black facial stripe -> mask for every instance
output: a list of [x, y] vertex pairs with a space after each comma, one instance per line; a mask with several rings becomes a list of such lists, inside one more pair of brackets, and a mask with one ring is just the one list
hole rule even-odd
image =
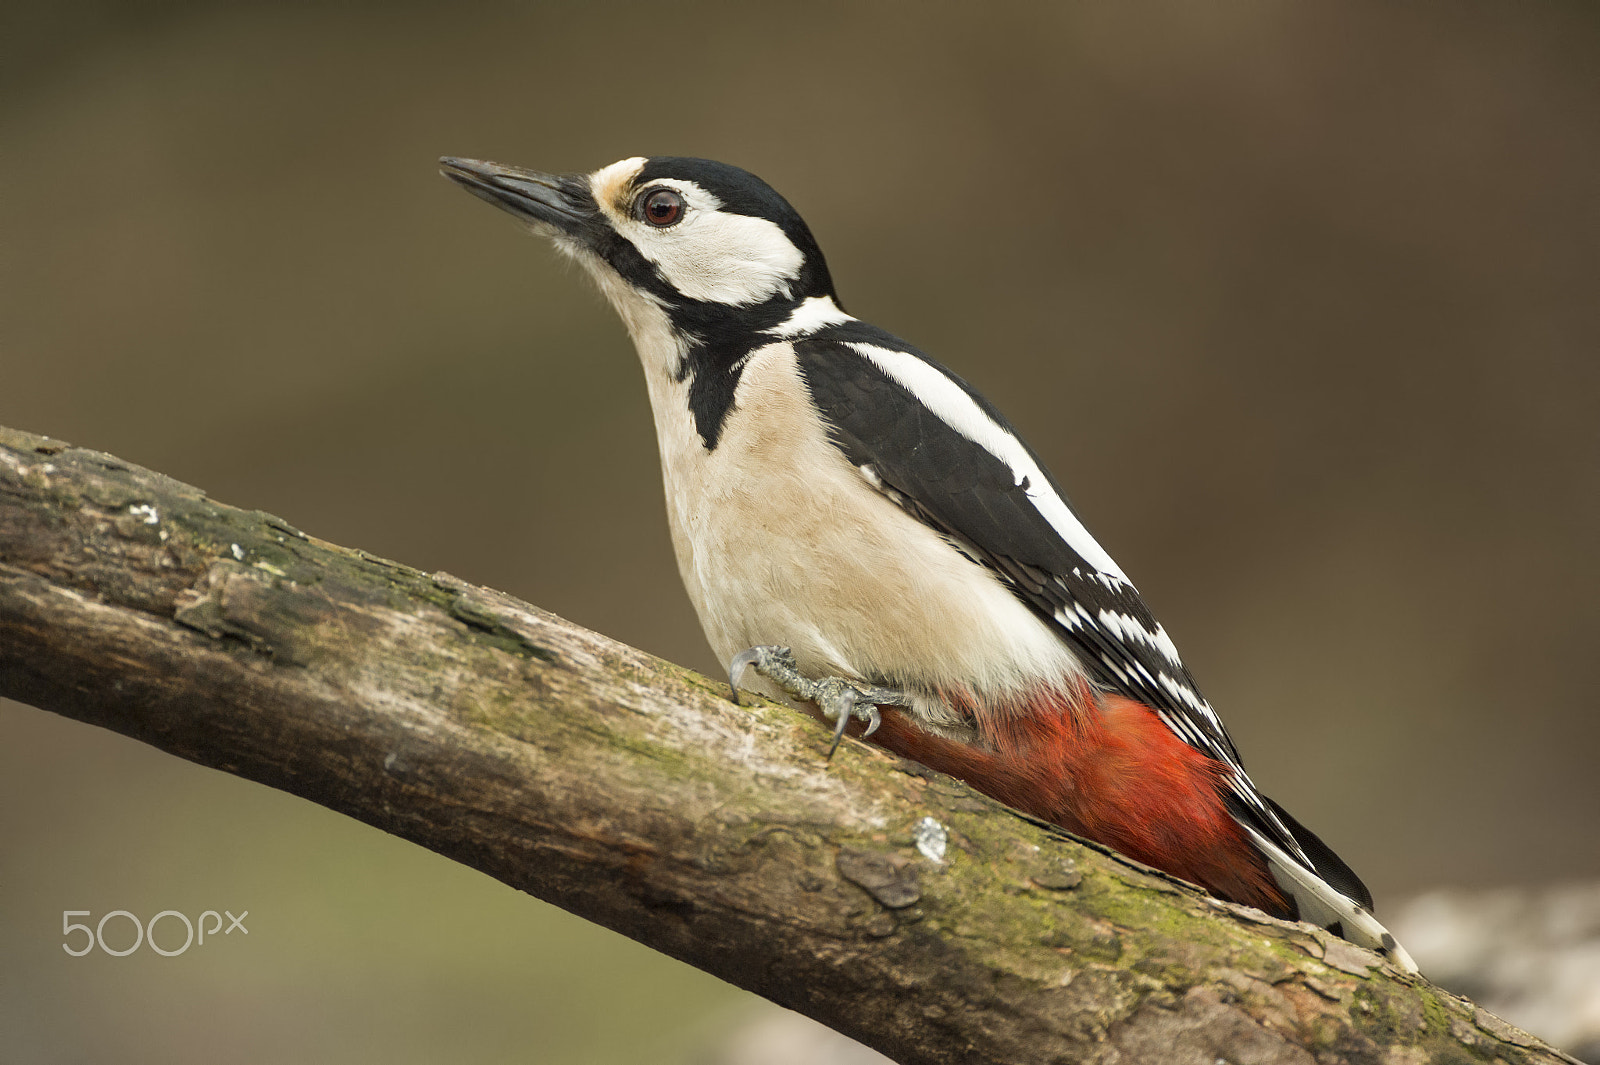
[[675, 329], [689, 341], [688, 350], [675, 375], [678, 381], [689, 380], [689, 403], [698, 431], [708, 451], [716, 448], [724, 422], [733, 407], [744, 358], [751, 352], [776, 340], [763, 332], [786, 321], [800, 301], [780, 294], [762, 304], [741, 308], [733, 315], [725, 305], [683, 299], [667, 308]]
[[649, 293], [664, 302], [684, 299], [667, 280], [654, 263], [645, 257], [634, 244], [607, 224], [602, 223], [593, 239], [588, 242], [592, 251], [606, 262], [631, 286]]
[[589, 245], [630, 285], [655, 297], [666, 313], [674, 331], [686, 341], [687, 352], [673, 374], [677, 381], [689, 381], [689, 403], [698, 432], [708, 451], [716, 447], [724, 421], [733, 407], [741, 360], [752, 351], [775, 340], [762, 332], [780, 324], [791, 315], [802, 298], [780, 292], [761, 304], [738, 307], [694, 299], [681, 294], [629, 240], [608, 227]]

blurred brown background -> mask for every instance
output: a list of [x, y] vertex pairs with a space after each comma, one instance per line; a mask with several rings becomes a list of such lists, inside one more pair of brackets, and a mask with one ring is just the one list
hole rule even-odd
[[[1600, 226], [1600, 9], [1592, 4], [748, 5], [56, 3], [7, 4], [0, 42], [0, 422], [114, 452], [336, 541], [499, 587], [672, 660], [715, 669], [678, 583], [666, 536], [648, 407], [632, 351], [612, 313], [544, 246], [434, 173], [440, 153], [572, 171], [636, 154], [697, 154], [744, 164], [789, 196], [819, 235], [848, 308], [920, 345], [985, 390], [1049, 460], [1091, 526], [1139, 583], [1231, 728], [1258, 783], [1335, 846], [1388, 903], [1430, 886], [1539, 883], [1600, 875], [1600, 715], [1595, 712]], [[299, 801], [13, 703], [0, 705], [0, 1054], [16, 1062], [686, 1061], [748, 1003], [742, 993], [447, 862]], [[64, 955], [60, 911], [249, 909], [248, 930], [173, 958]]]

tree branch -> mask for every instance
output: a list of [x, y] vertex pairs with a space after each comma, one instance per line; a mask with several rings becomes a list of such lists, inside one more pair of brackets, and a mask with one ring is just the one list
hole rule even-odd
[[1229, 905], [1016, 814], [954, 781], [856, 742], [825, 763], [826, 733], [802, 715], [771, 704], [737, 708], [724, 687], [498, 593], [310, 538], [268, 514], [220, 505], [193, 488], [103, 454], [0, 428], [0, 694], [126, 734], [179, 756], [290, 792], [405, 838], [803, 1013], [905, 1062], [1551, 1062], [1569, 1059], [1463, 1000], [1385, 967], [1378, 957], [1326, 934]]

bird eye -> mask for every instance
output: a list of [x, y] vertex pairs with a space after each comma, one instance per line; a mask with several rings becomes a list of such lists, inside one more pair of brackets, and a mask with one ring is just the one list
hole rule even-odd
[[669, 227], [681, 219], [684, 207], [683, 198], [676, 192], [667, 188], [654, 188], [641, 195], [639, 202], [639, 212], [644, 221], [653, 226], [661, 228]]

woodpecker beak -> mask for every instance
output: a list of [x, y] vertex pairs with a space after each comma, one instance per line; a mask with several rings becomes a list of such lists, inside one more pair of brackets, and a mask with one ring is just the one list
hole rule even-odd
[[469, 192], [527, 222], [539, 223], [571, 236], [581, 236], [598, 217], [585, 183], [580, 178], [564, 178], [492, 162], [442, 156], [440, 173], [464, 188]]

